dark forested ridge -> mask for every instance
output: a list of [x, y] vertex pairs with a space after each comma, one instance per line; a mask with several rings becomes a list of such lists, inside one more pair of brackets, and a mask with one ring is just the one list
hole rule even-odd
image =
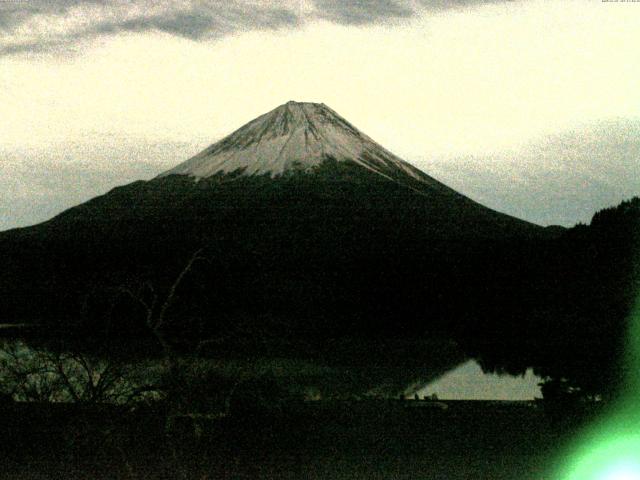
[[219, 175], [197, 181], [190, 177], [174, 175], [120, 187], [37, 226], [0, 233], [2, 311], [8, 321], [72, 325], [87, 321], [97, 325], [107, 309], [122, 333], [129, 331], [139, 314], [112, 297], [114, 289], [152, 285], [155, 291], [164, 292], [196, 249], [202, 249], [206, 260], [192, 270], [171, 314], [182, 323], [194, 321], [208, 329], [239, 317], [266, 318], [285, 317], [288, 323], [297, 321], [305, 331], [324, 330], [334, 336], [344, 333], [414, 333], [425, 325], [435, 325], [445, 317], [441, 300], [456, 288], [458, 272], [466, 269], [479, 250], [500, 256], [504, 244], [516, 239], [526, 245], [547, 236], [544, 229], [488, 209], [452, 191], [414, 189], [349, 164], [326, 162], [318, 171], [277, 177]]
[[539, 249], [534, 257], [521, 255], [517, 265], [509, 273], [508, 295], [500, 288], [481, 300], [472, 322], [478, 322], [475, 331], [463, 323], [459, 337], [465, 339], [467, 350], [476, 355], [487, 370], [521, 373], [532, 365], [538, 374], [548, 379], [548, 389], [563, 391], [575, 391], [588, 396], [616, 394], [627, 374], [625, 355], [633, 320], [632, 313], [640, 291], [640, 198], [636, 197], [617, 206], [596, 212], [589, 225], [580, 224], [566, 231], [558, 238]]
[[632, 261], [638, 238], [638, 198], [596, 214], [590, 226], [579, 225], [569, 230], [539, 227], [488, 209], [448, 189], [423, 189], [393, 181], [346, 162], [326, 162], [313, 172], [294, 172], [275, 178], [234, 174], [216, 175], [196, 181], [190, 176], [172, 175], [126, 185], [65, 212], [41, 225], [0, 233], [0, 283], [3, 323], [28, 322], [40, 325], [40, 332], [73, 331], [88, 343], [107, 334], [137, 344], [147, 335], [141, 301], [166, 298], [175, 280], [196, 251], [200, 259], [184, 277], [168, 310], [165, 329], [176, 344], [187, 345], [195, 338], [224, 338], [241, 323], [243, 335], [269, 337], [269, 349], [307, 348], [341, 337], [408, 339], [437, 335], [455, 338], [487, 368], [517, 373], [532, 365], [545, 377], [569, 377], [595, 391], [614, 381], [626, 320], [638, 283], [638, 263]]

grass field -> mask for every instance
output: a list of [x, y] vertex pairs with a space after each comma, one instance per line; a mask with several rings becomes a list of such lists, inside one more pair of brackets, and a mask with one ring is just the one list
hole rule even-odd
[[524, 402], [422, 402], [380, 401], [326, 402], [300, 403], [276, 412], [244, 412], [224, 417], [184, 416], [174, 418], [168, 428], [161, 412], [123, 412], [111, 407], [80, 408], [76, 406], [19, 404], [6, 408], [2, 415], [4, 479], [217, 479], [221, 478], [272, 479], [492, 479], [537, 480], [549, 478], [545, 473], [563, 438], [563, 432], [553, 425], [539, 404]]

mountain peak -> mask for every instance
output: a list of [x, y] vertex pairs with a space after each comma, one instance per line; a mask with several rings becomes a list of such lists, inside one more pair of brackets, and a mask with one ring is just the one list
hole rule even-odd
[[293, 100], [289, 100], [287, 103], [280, 106], [283, 107], [287, 105], [292, 105], [299, 106], [306, 105], [325, 106], [324, 103], [306, 102], [301, 102]]
[[439, 183], [379, 145], [326, 105], [322, 103], [300, 102], [292, 100], [258, 117], [188, 160], [161, 175], [181, 174], [199, 178], [235, 172], [245, 175], [260, 175], [279, 176], [291, 171], [311, 172], [325, 161], [350, 162], [388, 178], [409, 177], [413, 180], [434, 185]]

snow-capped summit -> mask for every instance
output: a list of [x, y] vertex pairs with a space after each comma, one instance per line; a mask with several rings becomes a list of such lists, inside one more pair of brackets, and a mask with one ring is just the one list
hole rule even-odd
[[352, 162], [378, 174], [397, 180], [400, 175], [434, 186], [443, 187], [439, 183], [376, 143], [323, 103], [314, 103], [290, 101], [258, 117], [190, 159], [160, 175], [179, 174], [202, 178], [220, 173], [224, 174], [234, 172], [246, 175], [268, 175], [275, 178], [289, 171], [311, 171], [327, 159]]

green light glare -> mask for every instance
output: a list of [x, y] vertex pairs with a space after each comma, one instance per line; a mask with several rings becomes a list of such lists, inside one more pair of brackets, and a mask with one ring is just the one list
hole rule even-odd
[[609, 406], [608, 411], [599, 420], [583, 431], [567, 449], [563, 451], [558, 459], [560, 468], [554, 468], [555, 475], [551, 476], [549, 480], [640, 480], [640, 224], [635, 224], [632, 242], [637, 242], [632, 245], [632, 281], [628, 288], [635, 289], [635, 303], [627, 323], [627, 333], [623, 364], [623, 389], [618, 400]]
[[636, 480], [640, 479], [640, 468], [636, 463], [630, 464], [625, 463], [620, 465], [615, 466], [609, 470], [606, 471], [602, 478], [605, 480]]
[[640, 296], [629, 320], [629, 331], [626, 352], [626, 377], [624, 393], [617, 403], [613, 405], [608, 414], [595, 424], [582, 433], [572, 447], [563, 456], [563, 465], [553, 479], [566, 480], [640, 480], [640, 381], [639, 377], [640, 371]]
[[577, 461], [570, 462], [570, 467], [559, 477], [565, 480], [640, 480], [640, 435], [616, 437], [615, 433], [611, 431], [612, 435], [609, 439], [605, 439], [608, 435], [602, 435], [601, 440], [595, 439], [595, 443], [589, 443], [576, 455]]

